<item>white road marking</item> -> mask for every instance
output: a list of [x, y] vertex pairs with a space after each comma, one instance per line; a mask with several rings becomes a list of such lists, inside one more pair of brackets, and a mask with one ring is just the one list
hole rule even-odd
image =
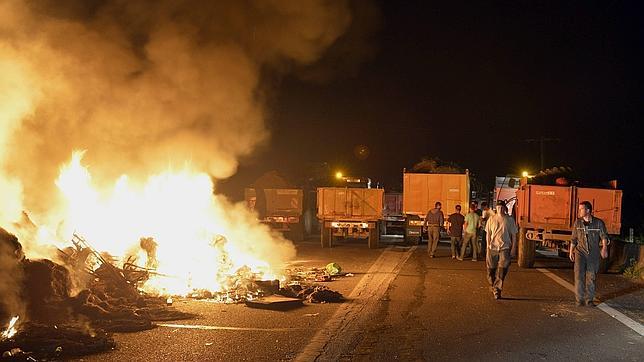
[[344, 349], [361, 336], [364, 332], [360, 325], [369, 322], [378, 305], [380, 299], [385, 294], [394, 278], [398, 275], [402, 267], [417, 248], [417, 245], [402, 253], [391, 246], [385, 249], [356, 286], [348, 297], [349, 301], [345, 302], [328, 321], [316, 334], [296, 359], [296, 361], [313, 361], [318, 360], [322, 361], [339, 360]]
[[[596, 307], [642, 336], [644, 336], [644, 325], [632, 319], [603, 302]], [[564, 279], [558, 276], [546, 269], [541, 268], [537, 268], [537, 270], [543, 273], [550, 278], [567, 289], [574, 293], [575, 293], [575, 286]]]
[[163, 327], [186, 329], [212, 330], [219, 330], [242, 331], [254, 331], [277, 332], [289, 332], [307, 330], [311, 330], [304, 328], [264, 328], [242, 327], [228, 327], [220, 326], [198, 325], [174, 324], [164, 324], [157, 324], [158, 326]]
[[596, 307], [598, 308], [630, 328], [642, 336], [644, 336], [644, 326], [638, 322], [632, 319], [615, 309], [605, 303], [601, 303]]

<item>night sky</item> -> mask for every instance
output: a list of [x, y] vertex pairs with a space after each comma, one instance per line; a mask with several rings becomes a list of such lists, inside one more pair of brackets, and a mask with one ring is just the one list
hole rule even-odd
[[[644, 42], [640, 20], [642, 9], [636, 2], [581, 2], [577, 3], [516, 1], [490, 4], [477, 2], [441, 4], [406, 1], [381, 1], [369, 14], [368, 25], [354, 26], [316, 67], [333, 75], [311, 81], [306, 69], [278, 79], [272, 79], [268, 98], [268, 123], [272, 136], [268, 144], [243, 161], [238, 174], [220, 186], [234, 197], [240, 195], [240, 190], [266, 171], [277, 170], [297, 183], [307, 176], [311, 169], [326, 162], [330, 169], [342, 169], [346, 174], [369, 177], [389, 189], [400, 189], [402, 168], [411, 166], [426, 156], [453, 162], [471, 170], [479, 181], [491, 185], [495, 175], [518, 174], [525, 169], [535, 172], [539, 171], [539, 145], [523, 141], [543, 137], [559, 139], [546, 144], [545, 167], [570, 166], [580, 178], [596, 181], [616, 179], [624, 190], [625, 224], [643, 223], [640, 205], [644, 202], [642, 169], [642, 72]], [[357, 145], [366, 145], [370, 152], [366, 159], [360, 161], [353, 151]], [[362, 30], [360, 44], [347, 42], [355, 33]], [[359, 55], [349, 56], [352, 46]]]

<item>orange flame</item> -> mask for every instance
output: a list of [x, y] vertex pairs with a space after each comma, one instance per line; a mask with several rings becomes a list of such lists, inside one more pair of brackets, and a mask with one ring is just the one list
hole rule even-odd
[[8, 328], [0, 334], [1, 339], [7, 339], [11, 338], [17, 333], [16, 324], [19, 318], [19, 316], [15, 316], [10, 320]]
[[[84, 236], [98, 252], [105, 251], [124, 260], [129, 256], [136, 255], [143, 266], [148, 257], [138, 245], [141, 237], [152, 237], [158, 246], [156, 258], [157, 272], [171, 277], [154, 277], [145, 284], [144, 290], [173, 295], [186, 295], [197, 288], [214, 292], [226, 290], [229, 278], [242, 268], [260, 278], [273, 279], [277, 277], [276, 272], [293, 254], [293, 246], [256, 221], [256, 217], [245, 209], [242, 204], [235, 205], [213, 194], [213, 184], [209, 175], [185, 169], [178, 172], [167, 171], [150, 177], [144, 184], [133, 185], [126, 175], [120, 177], [111, 189], [99, 190], [93, 185], [90, 171], [81, 162], [85, 151], [73, 152], [71, 161], [62, 167], [56, 183], [65, 199], [64, 223], [59, 225], [57, 233], [69, 241], [74, 231]], [[52, 233], [40, 232], [44, 236]]]

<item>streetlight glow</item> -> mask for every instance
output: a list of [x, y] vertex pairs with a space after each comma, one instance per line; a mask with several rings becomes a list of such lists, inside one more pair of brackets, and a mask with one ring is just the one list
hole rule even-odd
[[343, 177], [343, 173], [341, 171], [337, 171], [335, 175], [336, 179], [342, 179]]
[[522, 177], [529, 177], [529, 175], [528, 171], [523, 171], [522, 173]]

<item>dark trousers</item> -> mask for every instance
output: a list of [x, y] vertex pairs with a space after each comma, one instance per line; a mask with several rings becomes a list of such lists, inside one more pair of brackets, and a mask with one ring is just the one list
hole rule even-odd
[[504, 280], [508, 273], [511, 260], [510, 251], [509, 249], [499, 251], [488, 249], [486, 257], [487, 274], [487, 278], [490, 285], [497, 293], [502, 291]]
[[487, 250], [486, 233], [484, 229], [485, 228], [479, 228], [480, 232], [479, 233], [481, 237], [481, 245], [479, 249], [481, 254], [481, 256], [485, 256], [486, 250]]
[[595, 294], [595, 283], [600, 264], [599, 255], [587, 255], [575, 251], [574, 273], [575, 287], [576, 301], [579, 302], [593, 301]]

